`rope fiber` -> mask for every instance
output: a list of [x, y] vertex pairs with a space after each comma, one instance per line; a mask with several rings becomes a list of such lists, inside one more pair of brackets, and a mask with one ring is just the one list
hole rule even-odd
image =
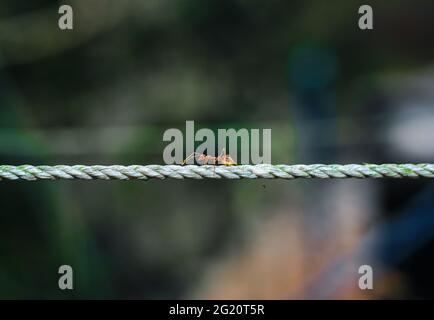
[[0, 165], [0, 180], [20, 180], [25, 181], [66, 179], [95, 180], [126, 180], [141, 179], [141, 180], [170, 178], [175, 179], [202, 179], [206, 178], [215, 179], [238, 179], [242, 178], [251, 179], [261, 178], [272, 179], [319, 178], [323, 179], [336, 178], [434, 178], [434, 164], [424, 163], [420, 164], [348, 164], [344, 165], [332, 164], [328, 165], [320, 164], [302, 165], [274, 165], [268, 164], [227, 166], [219, 165], [131, 165], [127, 166], [117, 165], [106, 166], [98, 165], [72, 165], [41, 166], [25, 165], [18, 166]]

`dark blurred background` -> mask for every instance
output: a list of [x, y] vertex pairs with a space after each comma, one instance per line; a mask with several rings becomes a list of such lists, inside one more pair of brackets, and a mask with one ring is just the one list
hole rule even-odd
[[[197, 128], [272, 128], [272, 163], [341, 163], [434, 162], [434, 3], [430, 1], [353, 1], [163, 0], [21, 1], [3, 0], [0, 4], [0, 164], [136, 164], [163, 163], [163, 132], [169, 128], [185, 129], [185, 120], [194, 120]], [[0, 182], [0, 298], [275, 298], [280, 299], [303, 298], [434, 298], [434, 184], [427, 179], [406, 180], [182, 181]], [[74, 10], [74, 31], [60, 31], [57, 24], [59, 5], [68, 3]], [[374, 271], [374, 291], [358, 290], [358, 266], [369, 263]], [[57, 270], [66, 263], [74, 269], [74, 290], [59, 291]], [[374, 30], [359, 30], [358, 25], [360, 5], [371, 4], [374, 15]]]

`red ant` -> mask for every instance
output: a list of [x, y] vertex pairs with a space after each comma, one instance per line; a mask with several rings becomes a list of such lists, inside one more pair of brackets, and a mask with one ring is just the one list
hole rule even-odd
[[236, 162], [230, 157], [231, 156], [226, 154], [225, 150], [223, 147], [222, 152], [219, 156], [216, 157], [203, 154], [200, 154], [195, 152], [191, 154], [183, 161], [182, 165], [183, 165], [189, 160], [193, 157], [198, 161], [204, 162], [201, 164], [208, 164], [208, 163], [216, 165], [217, 164], [228, 166], [236, 165]]

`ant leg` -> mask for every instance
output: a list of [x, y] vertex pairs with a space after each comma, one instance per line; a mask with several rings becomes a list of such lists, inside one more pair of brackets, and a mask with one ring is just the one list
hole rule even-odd
[[188, 160], [189, 161], [194, 155], [195, 157], [195, 153], [190, 154], [185, 160], [184, 158], [184, 161], [182, 163], [182, 165], [186, 164]]
[[224, 158], [223, 158], [225, 154], [225, 148], [223, 148], [221, 154], [216, 157], [215, 157], [217, 164], [220, 162], [224, 162]]
[[204, 160], [204, 164], [203, 162], [204, 165], [208, 164], [212, 165], [210, 164], [214, 165], [213, 168], [215, 172], [215, 169], [216, 157], [210, 156], [207, 155]]
[[212, 160], [214, 160], [213, 165], [213, 175], [216, 175], [215, 171], [216, 165], [216, 161], [219, 161], [215, 158]]
[[219, 159], [218, 161], [218, 157], [213, 157], [213, 173], [215, 177], [216, 175], [215, 171], [216, 169], [216, 164], [217, 166]]
[[192, 157], [194, 158], [199, 155], [201, 155], [195, 152], [194, 152], [188, 156], [182, 163], [182, 165], [186, 164], [188, 160], [189, 161]]

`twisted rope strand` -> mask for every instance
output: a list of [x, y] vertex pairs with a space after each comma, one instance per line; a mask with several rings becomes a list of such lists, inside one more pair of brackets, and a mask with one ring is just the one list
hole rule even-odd
[[117, 165], [106, 166], [98, 165], [87, 166], [83, 165], [76, 165], [70, 166], [66, 165], [46, 166], [20, 165], [22, 166], [0, 165], [0, 180], [24, 180], [28, 181], [43, 180], [75, 179], [86, 180], [124, 180], [141, 179], [141, 180], [170, 178], [175, 179], [202, 179], [206, 178], [215, 179], [238, 179], [242, 178], [251, 179], [261, 178], [273, 179], [320, 178], [320, 179], [339, 178], [434, 178], [434, 164], [423, 163], [421, 164], [349, 164], [343, 165], [335, 164], [287, 165], [283, 164], [279, 165], [264, 164], [252, 165], [221, 166], [207, 165], [131, 165], [127, 166]]

